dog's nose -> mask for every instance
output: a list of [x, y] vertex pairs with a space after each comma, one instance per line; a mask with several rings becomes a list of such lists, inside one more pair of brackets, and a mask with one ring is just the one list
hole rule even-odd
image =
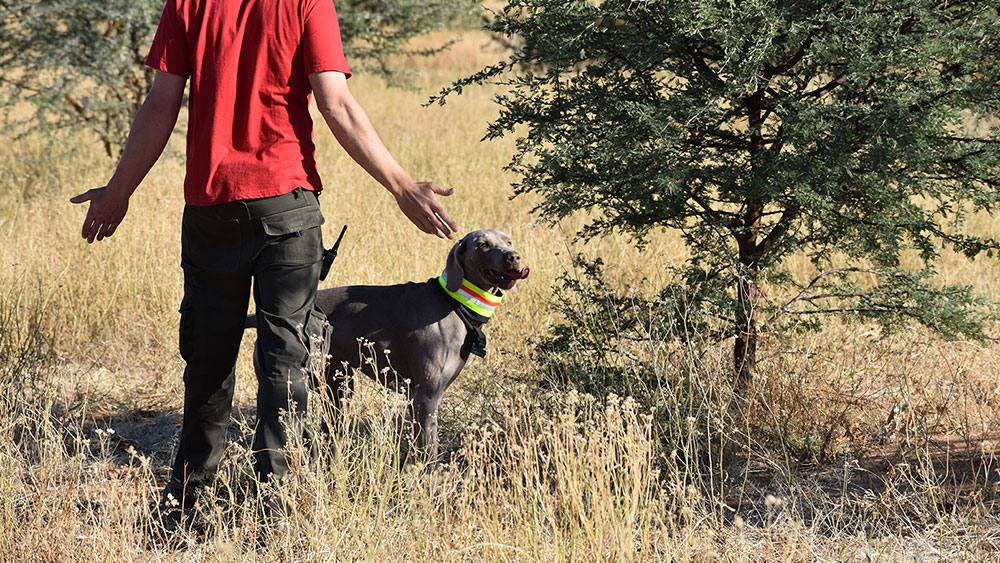
[[520, 264], [521, 257], [516, 253], [511, 253], [506, 256], [506, 261], [508, 266], [514, 267]]

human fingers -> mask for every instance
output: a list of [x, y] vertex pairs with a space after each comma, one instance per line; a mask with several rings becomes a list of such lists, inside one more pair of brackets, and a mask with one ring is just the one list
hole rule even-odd
[[453, 238], [453, 233], [457, 232], [458, 228], [457, 222], [453, 219], [450, 216], [442, 206], [439, 206], [435, 213], [438, 220], [445, 228], [445, 231], [449, 239]]
[[437, 225], [438, 221], [431, 213], [423, 212], [410, 219], [422, 232], [440, 237], [443, 235]]
[[412, 214], [407, 214], [407, 216], [414, 225], [421, 231], [427, 234], [435, 235], [440, 238], [449, 238], [446, 228], [442, 228], [441, 220], [429, 209], [421, 209]]
[[117, 226], [114, 222], [109, 221], [103, 223], [100, 227], [94, 240], [100, 241], [111, 236], [114, 232]]
[[79, 204], [88, 201], [92, 200], [95, 196], [104, 191], [104, 188], [94, 188], [70, 198], [70, 202], [75, 204]]
[[113, 217], [109, 217], [107, 213], [95, 208], [96, 203], [92, 203], [86, 219], [84, 223], [83, 237], [90, 243], [101, 240], [107, 236], [111, 236], [106, 232], [109, 228], [116, 224], [116, 222]]
[[431, 192], [428, 196], [428, 204], [430, 208], [431, 215], [429, 216], [436, 232], [434, 233], [443, 238], [453, 238], [452, 232], [457, 232], [457, 223], [452, 219], [443, 206], [434, 196], [449, 196], [455, 193], [455, 188], [445, 188], [433, 182], [421, 182], [420, 184]]
[[82, 193], [70, 198], [70, 202], [75, 204], [79, 204], [90, 200], [93, 196], [92, 194], [93, 190], [89, 190], [86, 192]]
[[93, 206], [91, 206], [91, 213], [87, 213], [89, 221], [84, 224], [85, 235], [82, 237], [86, 239], [88, 244], [101, 240], [107, 235], [107, 230], [112, 224], [111, 220], [106, 217], [98, 213], [93, 213]]
[[455, 230], [454, 222], [437, 199], [438, 189], [448, 195], [454, 190], [441, 188], [430, 182], [415, 182], [406, 190], [396, 195], [397, 203], [404, 214], [415, 226], [425, 233], [448, 239], [452, 238], [451, 231]]
[[97, 214], [98, 201], [92, 201], [103, 193], [104, 188], [95, 188], [76, 196], [70, 199], [71, 203], [78, 204], [89, 201], [91, 202], [89, 206], [82, 225], [81, 232], [82, 238], [87, 239], [88, 243], [92, 243], [95, 234], [95, 230], [99, 225]]
[[82, 238], [88, 239], [88, 242], [92, 242], [92, 233], [97, 226], [92, 207], [88, 212], [83, 222], [81, 233]]
[[438, 216], [434, 215], [427, 218], [428, 229], [423, 229], [429, 234], [431, 234], [443, 239], [449, 239], [453, 236], [448, 228], [444, 224]]
[[433, 213], [427, 216], [427, 223], [429, 228], [423, 230], [429, 234], [432, 234], [440, 238], [450, 239], [453, 238], [454, 228], [451, 228], [445, 220], [438, 213]]
[[96, 240], [98, 232], [100, 231], [101, 224], [95, 221], [91, 223], [84, 236], [87, 240], [88, 244], [92, 244]]
[[455, 193], [455, 188], [451, 187], [446, 188], [431, 182], [430, 185], [431, 190], [434, 191], [437, 195], [444, 196], [449, 196]]

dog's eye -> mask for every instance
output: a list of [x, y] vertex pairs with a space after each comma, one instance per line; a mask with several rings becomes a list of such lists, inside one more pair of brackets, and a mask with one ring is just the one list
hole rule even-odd
[[486, 241], [482, 241], [477, 244], [477, 249], [482, 250], [486, 250], [490, 248], [490, 243]]

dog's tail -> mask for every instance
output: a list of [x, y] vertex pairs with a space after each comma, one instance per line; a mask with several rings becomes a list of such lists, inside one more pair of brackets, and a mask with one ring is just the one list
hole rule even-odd
[[249, 314], [246, 318], [244, 325], [244, 329], [251, 328], [256, 329], [257, 325], [256, 314]]

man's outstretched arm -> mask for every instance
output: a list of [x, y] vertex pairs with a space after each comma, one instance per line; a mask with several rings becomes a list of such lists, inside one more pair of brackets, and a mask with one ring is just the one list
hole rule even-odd
[[321, 72], [308, 75], [320, 111], [334, 136], [354, 160], [394, 196], [399, 207], [406, 217], [424, 232], [443, 238], [452, 238], [457, 225], [448, 214], [436, 196], [451, 196], [455, 188], [444, 188], [432, 182], [416, 182], [397, 162], [382, 142], [364, 110], [353, 96], [348, 88], [345, 75], [339, 72]]
[[111, 179], [105, 187], [92, 189], [74, 197], [70, 201], [77, 204], [89, 201], [90, 205], [82, 229], [82, 236], [90, 243], [112, 235], [127, 213], [129, 198], [161, 154], [174, 128], [182, 102], [187, 77], [157, 71], [150, 91], [134, 119], [120, 160]]

